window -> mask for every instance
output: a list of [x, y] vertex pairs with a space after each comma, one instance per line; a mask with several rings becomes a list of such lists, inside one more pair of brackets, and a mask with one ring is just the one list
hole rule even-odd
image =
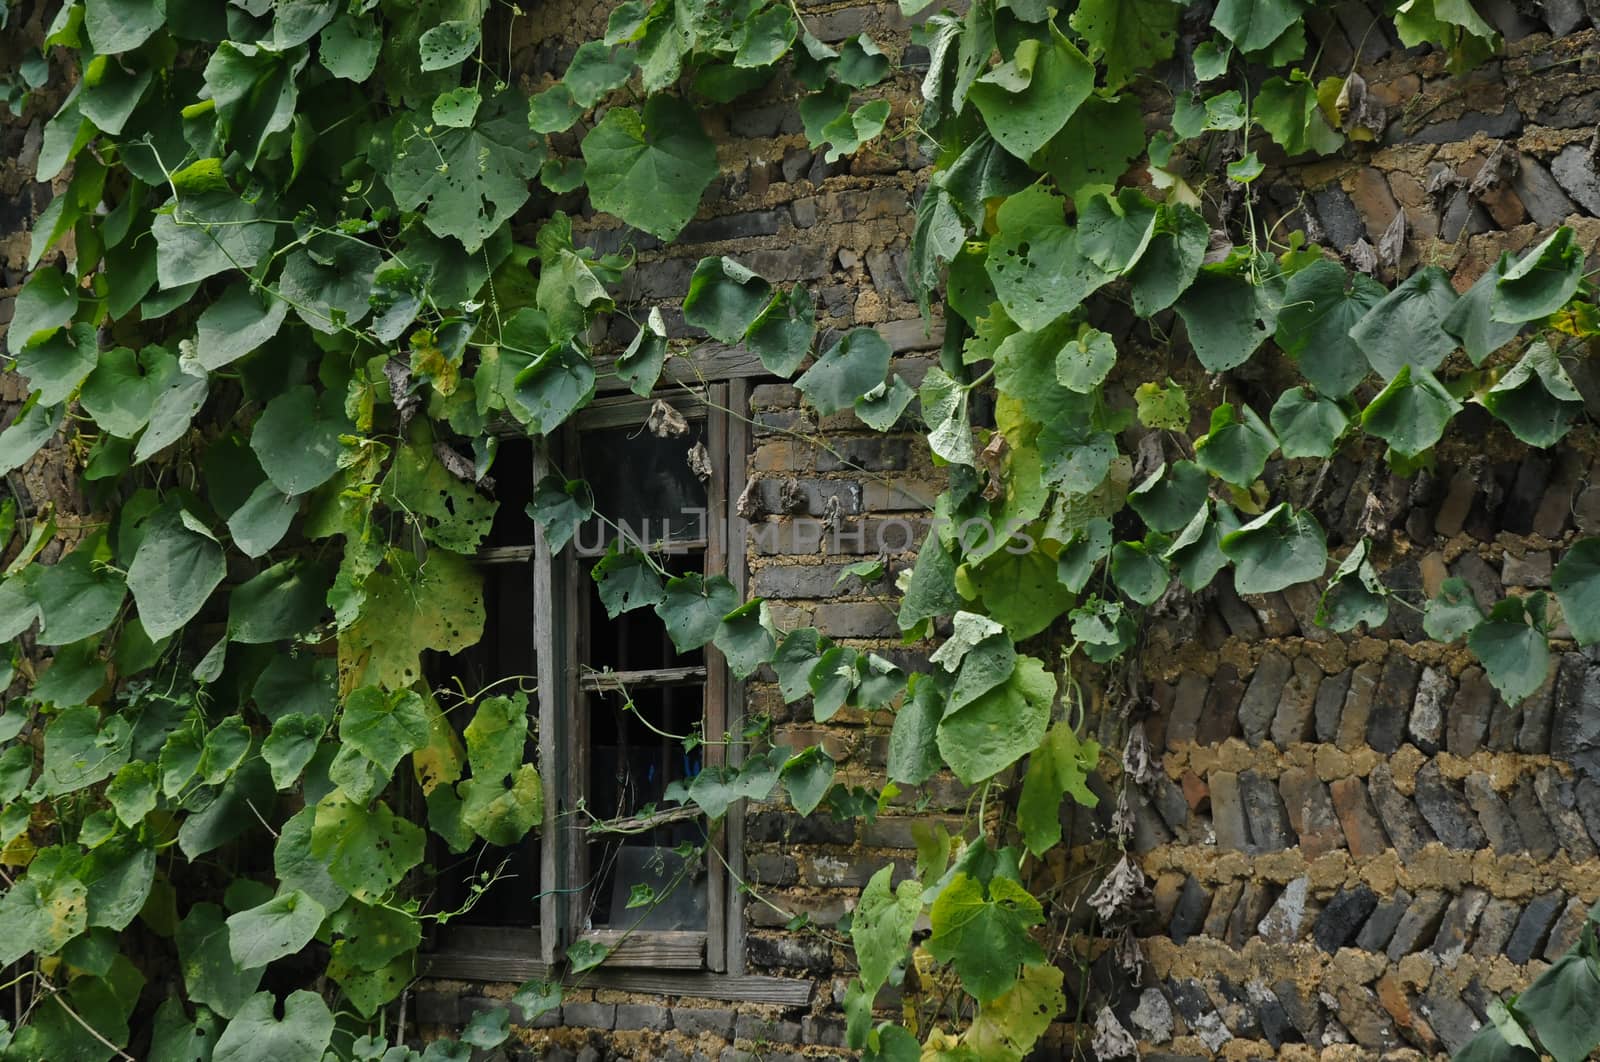
[[[529, 741], [546, 788], [543, 828], [512, 850], [479, 844], [462, 856], [436, 851], [435, 910], [456, 910], [481, 886], [471, 911], [434, 932], [432, 972], [460, 976], [526, 976], [552, 964], [577, 940], [607, 947], [606, 968], [638, 966], [723, 972], [742, 968], [738, 894], [728, 868], [739, 874], [742, 820], [735, 810], [709, 839], [703, 819], [662, 799], [668, 786], [739, 754], [721, 738], [741, 727], [738, 691], [714, 646], [679, 655], [659, 618], [648, 608], [608, 617], [589, 570], [618, 539], [647, 549], [669, 573], [725, 574], [743, 592], [743, 534], [733, 502], [742, 490], [747, 446], [742, 410], [748, 385], [738, 380], [642, 398], [627, 396], [597, 398], [539, 452], [532, 441], [507, 436], [493, 468], [501, 509], [479, 561], [485, 580], [486, 633], [478, 646], [438, 664], [434, 684], [474, 692], [518, 675], [537, 706], [537, 733]], [[579, 528], [571, 543], [553, 558], [525, 509], [534, 483], [550, 472], [589, 483], [597, 516]], [[693, 733], [709, 740], [686, 751], [681, 738]]]

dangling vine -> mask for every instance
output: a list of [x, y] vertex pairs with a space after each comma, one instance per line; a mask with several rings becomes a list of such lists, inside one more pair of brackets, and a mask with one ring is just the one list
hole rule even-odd
[[[394, 1003], [414, 977], [425, 914], [408, 884], [431, 832], [450, 849], [517, 843], [544, 819], [540, 764], [526, 761], [527, 690], [459, 695], [464, 744], [421, 671], [423, 652], [459, 653], [484, 635], [482, 584], [471, 563], [493, 522], [497, 419], [547, 438], [593, 398], [601, 370], [649, 396], [681, 349], [654, 310], [612, 363], [591, 345], [633, 258], [583, 248], [556, 202], [572, 195], [667, 244], [684, 231], [719, 169], [700, 115], [764, 91], [797, 106], [807, 141], [831, 163], [891, 129], [893, 59], [865, 34], [826, 45], [792, 4], [759, 0], [623, 0], [555, 82], [528, 95], [512, 83], [511, 44], [531, 12], [487, 0], [74, 0], [54, 10], [3, 99], [60, 101], [44, 130], [36, 179], [71, 175], [39, 218], [6, 342], [32, 394], [0, 441], [0, 470], [10, 473], [62, 437], [98, 517], [76, 522], [6, 504], [0, 629], [13, 643], [0, 755], [0, 961], [28, 1002], [0, 1042], [15, 1059], [216, 1058], [464, 1059], [509, 1037], [509, 1009], [478, 1015], [456, 1040], [410, 1049]], [[913, 878], [872, 877], [847, 930], [860, 966], [845, 997], [849, 1043], [868, 1059], [1022, 1059], [1066, 1005], [1060, 940], [1046, 946], [1039, 862], [1062, 844], [1062, 802], [1092, 805], [1102, 739], [1121, 741], [1124, 780], [1152, 770], [1139, 729], [1089, 728], [1088, 689], [1135, 703], [1143, 613], [1228, 577], [1242, 596], [1318, 584], [1318, 621], [1336, 631], [1383, 625], [1392, 607], [1423, 608], [1430, 638], [1465, 641], [1511, 704], [1546, 680], [1550, 638], [1600, 641], [1600, 539], [1569, 547], [1546, 594], [1505, 598], [1485, 613], [1458, 580], [1429, 603], [1400, 601], [1379, 578], [1382, 535], [1331, 543], [1308, 500], [1267, 466], [1379, 450], [1401, 475], [1425, 466], [1465, 403], [1477, 402], [1530, 447], [1557, 445], [1584, 412], [1565, 365], [1589, 356], [1600, 319], [1572, 232], [1563, 228], [1460, 293], [1430, 264], [1388, 289], [1371, 275], [1392, 245], [1345, 262], [1254, 217], [1255, 184], [1275, 157], [1333, 153], [1380, 130], [1358, 73], [1328, 73], [1307, 44], [1304, 0], [1089, 0], [1061, 9], [1033, 0], [975, 0], [963, 14], [933, 13], [916, 32], [931, 57], [907, 128], [935, 158], [917, 212], [910, 273], [925, 313], [945, 326], [939, 360], [914, 387], [877, 331], [857, 327], [817, 347], [816, 305], [724, 256], [699, 261], [682, 308], [687, 325], [750, 350], [822, 415], [848, 411], [879, 432], [915, 417], [950, 482], [900, 593], [898, 620], [908, 642], [940, 638], [927, 670], [912, 674], [812, 628], [784, 631], [722, 576], [669, 575], [646, 549], [623, 543], [592, 569], [608, 613], [652, 608], [680, 653], [715, 644], [738, 679], [770, 668], [783, 698], [825, 722], [844, 707], [894, 709], [885, 789], [846, 788], [822, 748], [759, 751], [738, 768], [707, 768], [668, 794], [708, 822], [782, 787], [798, 811], [858, 815], [946, 770], [978, 793], [976, 840], [924, 830]], [[1600, 995], [1592, 925], [1574, 951], [1503, 1009], [1470, 1054], [1583, 1058], [1600, 1036], [1553, 1001]], [[1391, 12], [1401, 41], [1441, 49], [1459, 69], [1494, 54], [1496, 35], [1465, 0], [1406, 0]], [[1119, 807], [1109, 871], [1087, 900], [1107, 937], [1122, 932], [1142, 883]], [[541, 481], [529, 512], [556, 551], [595, 510], [582, 481]], [[151, 1006], [142, 955], [175, 957], [184, 992]], [[1248, 363], [1294, 380], [1267, 403], [1228, 376]], [[530, 982], [511, 1002], [525, 1022], [560, 1004], [561, 987]], [[906, 989], [906, 1021], [876, 1021], [871, 1001], [890, 982]], [[516, 243], [510, 222], [531, 203], [547, 216], [532, 247]], [[397, 796], [406, 763], [427, 804], [421, 822]], [[1173, 376], [1141, 380], [1137, 344], [1161, 352]], [[566, 955], [573, 972], [599, 964], [606, 949], [581, 940]], [[1128, 1040], [1108, 1011], [1099, 1018], [1102, 1056]], [[72, 548], [50, 565], [37, 558], [57, 536]], [[271, 836], [270, 869], [249, 850]], [[7, 34], [25, 17], [0, 3]]]

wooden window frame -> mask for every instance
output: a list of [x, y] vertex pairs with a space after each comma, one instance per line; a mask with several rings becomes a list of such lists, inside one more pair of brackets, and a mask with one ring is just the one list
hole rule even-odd
[[[745, 975], [744, 892], [744, 801], [735, 805], [712, 833], [707, 844], [707, 925], [704, 932], [581, 930], [586, 833], [569, 812], [587, 785], [587, 717], [579, 701], [595, 683], [579, 675], [579, 593], [594, 561], [570, 547], [552, 558], [543, 531], [534, 527], [534, 546], [483, 551], [480, 564], [532, 561], [539, 756], [546, 808], [541, 826], [539, 928], [529, 929], [451, 924], [448, 944], [423, 956], [423, 975], [489, 980], [566, 977], [564, 949], [578, 939], [593, 940], [614, 950], [599, 967], [575, 976], [590, 985], [792, 1005], [810, 1001], [810, 981]], [[712, 474], [704, 545], [707, 571], [726, 574], [742, 600], [747, 592], [746, 529], [736, 505], [746, 486], [750, 438], [748, 415], [750, 377], [762, 374], [757, 361], [737, 359], [721, 380], [667, 378], [652, 397], [603, 396], [578, 413], [562, 432], [569, 445], [578, 431], [601, 426], [640, 423], [657, 398], [678, 406], [703, 405]], [[714, 740], [727, 732], [734, 741], [703, 746], [705, 766], [743, 763], [744, 683], [734, 679], [714, 645], [705, 646], [703, 732]], [[533, 466], [535, 483], [559, 464], [544, 443], [536, 443]], [[497, 425], [502, 435], [521, 435], [520, 425]], [[613, 377], [602, 382], [601, 391], [622, 389]]]

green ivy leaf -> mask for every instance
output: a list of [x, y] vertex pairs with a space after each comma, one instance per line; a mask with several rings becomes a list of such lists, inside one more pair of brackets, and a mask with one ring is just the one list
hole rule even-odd
[[[1073, 113], [1067, 122], [1034, 159], [1034, 164], [1048, 172], [1063, 193], [1075, 197], [1088, 188], [1113, 188], [1135, 160], [1144, 152], [1146, 144], [1143, 115], [1136, 97], [1129, 93], [1109, 100], [1092, 93]], [[1098, 4], [1113, 7], [1107, 0], [1092, 0], [1078, 7], [1078, 15]], [[994, 194], [1005, 195], [1030, 182], [1023, 180]], [[1031, 173], [1007, 154], [1008, 162], [1030, 177]], [[1137, 0], [1136, 6], [1154, 5], [1155, 0]], [[1116, 5], [1119, 11], [1127, 5]]]
[[460, 20], [447, 20], [425, 31], [418, 40], [420, 56], [420, 69], [424, 72], [446, 69], [462, 62], [478, 49], [481, 39], [481, 29], [476, 21]]
[[381, 48], [383, 34], [373, 18], [346, 12], [337, 17], [321, 31], [318, 48], [318, 59], [325, 69], [336, 77], [358, 83], [366, 81], [373, 73]]
[[[1296, 69], [1288, 80], [1278, 77], [1269, 78], [1262, 85], [1254, 102], [1254, 118], [1291, 157], [1310, 152], [1323, 156], [1332, 154], [1344, 144], [1344, 136], [1330, 125], [1320, 106], [1316, 86], [1302, 71]], [[1241, 52], [1250, 50], [1241, 44]], [[1282, 0], [1266, 0], [1268, 4]], [[1258, 3], [1262, 0], [1244, 0]]]
[[272, 135], [288, 130], [294, 118], [298, 99], [297, 76], [307, 62], [307, 51], [297, 48], [284, 51], [227, 41], [220, 42], [204, 67], [205, 88], [216, 106], [217, 132], [245, 159], [247, 166], [256, 166]]
[[876, 431], [885, 432], [892, 430], [898, 423], [913, 399], [918, 394], [897, 373], [888, 382], [881, 382], [878, 386], [858, 397], [854, 406], [857, 417], [866, 425]]
[[1584, 253], [1575, 243], [1573, 230], [1566, 226], [1560, 226], [1540, 244], [1529, 251], [1497, 281], [1491, 301], [1491, 317], [1498, 322], [1518, 324], [1543, 318], [1562, 308], [1577, 291], [1584, 275]]
[[1292, 511], [1287, 503], [1282, 503], [1237, 530], [1223, 536], [1220, 541], [1221, 550], [1235, 564], [1235, 588], [1240, 595], [1272, 593], [1298, 583], [1320, 578], [1325, 571], [1327, 559], [1325, 536], [1321, 527], [1308, 511]]
[[299, 990], [289, 994], [283, 1002], [283, 1018], [276, 1017], [278, 1002], [271, 993], [263, 992], [251, 996], [240, 1008], [216, 1042], [211, 1062], [275, 1062], [292, 1058], [307, 1059], [320, 1058], [332, 1039], [336, 1020], [321, 998], [311, 991]]
[[49, 338], [70, 323], [79, 306], [79, 294], [71, 278], [53, 267], [34, 271], [16, 295], [12, 318], [7, 333], [7, 341], [13, 351], [20, 352]]
[[1070, 17], [1070, 25], [1090, 44], [1091, 54], [1103, 61], [1107, 88], [1114, 91], [1170, 58], [1174, 52], [1179, 9], [1165, 0], [1085, 0]]
[[781, 5], [773, 5], [760, 11], [741, 23], [738, 47], [733, 60], [735, 68], [760, 68], [770, 66], [787, 54], [797, 35], [798, 25], [791, 10]]
[[1547, 638], [1543, 628], [1544, 598], [1541, 593], [1525, 598], [1509, 597], [1497, 603], [1486, 618], [1468, 633], [1467, 644], [1483, 664], [1490, 680], [1508, 704], [1514, 706], [1543, 685], [1549, 673], [1550, 655]]
[[759, 356], [765, 369], [784, 379], [792, 375], [810, 352], [816, 331], [814, 304], [809, 290], [802, 284], [797, 283], [787, 292], [778, 294], [754, 321], [745, 334], [745, 345]]
[[8, 965], [31, 953], [42, 957], [56, 953], [69, 941], [87, 929], [88, 906], [86, 886], [74, 876], [72, 864], [59, 857], [66, 854], [66, 849], [47, 849], [34, 863], [27, 874], [23, 876], [0, 897], [0, 960]]
[[233, 962], [229, 943], [230, 935], [221, 908], [210, 902], [200, 902], [193, 905], [177, 927], [176, 938], [179, 960], [189, 1000], [206, 1006], [225, 1018], [240, 1012], [255, 991], [265, 971], [261, 968], [242, 969]]
[[1010, 60], [977, 78], [967, 96], [982, 114], [990, 135], [1012, 154], [1025, 159], [1039, 151], [1062, 127], [1094, 89], [1094, 65], [1050, 22], [1048, 39], [1029, 38], [1018, 43]]
[[7, 474], [25, 464], [56, 434], [65, 418], [65, 406], [49, 407], [34, 399], [25, 404], [21, 412], [0, 435], [0, 475]]
[[1278, 446], [1278, 440], [1249, 405], [1241, 405], [1237, 416], [1233, 404], [1222, 403], [1212, 411], [1209, 433], [1195, 441], [1196, 462], [1207, 471], [1233, 485], [1247, 487], [1262, 475], [1268, 457]]
[[1136, 409], [1138, 420], [1144, 427], [1177, 431], [1187, 431], [1190, 419], [1190, 412], [1187, 397], [1183, 389], [1169, 378], [1165, 387], [1152, 381], [1140, 384], [1135, 391]]
[[853, 407], [857, 399], [883, 384], [893, 352], [887, 341], [875, 329], [862, 327], [851, 330], [820, 356], [814, 364], [794, 384], [820, 414], [833, 414]]
[[242, 505], [228, 518], [227, 525], [233, 542], [247, 557], [258, 558], [278, 544], [286, 533], [299, 509], [300, 498], [286, 496], [267, 480], [263, 480], [251, 493]]
[[1275, 329], [1278, 309], [1283, 299], [1283, 281], [1265, 276], [1257, 282], [1225, 265], [1202, 267], [1194, 281], [1177, 300], [1175, 307], [1187, 327], [1189, 338], [1202, 365], [1210, 372], [1222, 372], [1244, 364]]
[[1115, 545], [1112, 551], [1109, 569], [1112, 579], [1118, 588], [1138, 605], [1147, 606], [1158, 600], [1172, 579], [1163, 561], [1149, 552], [1142, 544], [1123, 542]]
[[1170, 465], [1164, 464], [1128, 494], [1128, 503], [1139, 515], [1151, 530], [1166, 533], [1176, 532], [1184, 528], [1203, 505], [1208, 492], [1208, 482], [1205, 472], [1194, 462], [1181, 461]]
[[475, 124], [468, 129], [431, 130], [426, 116], [406, 111], [396, 120], [391, 139], [393, 158], [383, 177], [401, 210], [426, 210], [425, 224], [436, 236], [458, 238], [468, 253], [477, 252], [527, 200], [546, 153], [535, 137], [521, 111], [521, 95], [509, 90], [484, 100]]
[[962, 594], [980, 599], [988, 613], [1005, 626], [1017, 638], [1029, 637], [1042, 631], [1072, 604], [1072, 595], [1059, 581], [1055, 562], [1042, 551], [1032, 549], [1014, 552], [1010, 549], [1000, 549], [997, 543], [997, 550], [976, 567], [964, 566], [960, 573]]
[[1052, 965], [1029, 964], [1024, 966], [1015, 986], [999, 997], [981, 1006], [961, 1040], [962, 1048], [973, 1053], [971, 1057], [998, 1062], [1019, 1062], [1028, 1056], [1050, 1025], [1051, 1016], [1063, 1013], [1067, 1001], [1062, 990], [1064, 975], [1061, 969]]
[[1362, 273], [1348, 273], [1339, 263], [1326, 259], [1320, 259], [1290, 276], [1276, 324], [1275, 339], [1286, 355], [1295, 361], [1302, 375], [1321, 393], [1336, 398], [1349, 394], [1368, 372], [1367, 358], [1349, 332], [1386, 294], [1381, 284]]
[[851, 936], [866, 994], [869, 999], [888, 981], [894, 968], [907, 959], [910, 940], [916, 921], [922, 910], [922, 885], [914, 879], [902, 881], [896, 889], [890, 886], [895, 867], [891, 865], [879, 869], [871, 878], [863, 890], [851, 921]]
[[405, 873], [422, 860], [424, 835], [421, 829], [396, 815], [381, 801], [371, 811], [335, 789], [317, 805], [310, 841], [311, 856], [324, 861], [333, 880], [358, 899], [371, 900], [382, 896], [394, 888]]
[[1192, 592], [1197, 592], [1210, 584], [1218, 572], [1227, 565], [1227, 558], [1221, 550], [1221, 537], [1239, 528], [1238, 520], [1230, 508], [1219, 503], [1215, 518], [1208, 503], [1201, 507], [1162, 556], [1164, 560], [1176, 564], [1179, 581]]
[[937, 742], [941, 756], [960, 780], [969, 786], [991, 777], [1037, 747], [1045, 732], [1056, 691], [1056, 680], [1040, 661], [1028, 656], [1019, 657], [1012, 672], [1004, 681], [957, 708], [949, 709], [938, 725]]
[[1082, 592], [1100, 561], [1109, 555], [1112, 545], [1111, 527], [1108, 520], [1098, 517], [1088, 521], [1084, 528], [1067, 543], [1058, 556], [1057, 575], [1062, 584], [1074, 593]]
[[338, 396], [331, 393], [318, 394], [311, 386], [303, 384], [289, 389], [270, 401], [251, 433], [250, 444], [268, 478], [285, 495], [299, 495], [320, 486], [337, 472], [341, 448], [339, 437], [352, 431]]
[[1092, 739], [1081, 739], [1069, 724], [1061, 722], [1050, 728], [1040, 746], [1031, 753], [1018, 804], [1018, 824], [1028, 851], [1040, 856], [1061, 842], [1060, 803], [1069, 793], [1080, 806], [1090, 808], [1097, 806], [1099, 797], [1087, 787], [1087, 777], [1097, 768], [1100, 751], [1098, 743]]
[[1439, 595], [1428, 601], [1423, 620], [1424, 631], [1431, 640], [1442, 642], [1453, 642], [1467, 634], [1485, 618], [1466, 582], [1456, 577], [1444, 580]]
[[179, 629], [197, 614], [227, 571], [223, 551], [203, 523], [175, 505], [150, 518], [128, 572], [128, 588], [132, 592], [142, 624], [151, 638], [160, 639]]
[[700, 260], [696, 267], [683, 303], [684, 322], [694, 327], [702, 328], [714, 338], [726, 344], [738, 344], [772, 301], [772, 285], [730, 257], [708, 257]]
[[1409, 458], [1426, 451], [1438, 442], [1451, 418], [1463, 407], [1429, 371], [1406, 364], [1401, 366], [1387, 386], [1362, 412], [1361, 423], [1363, 430], [1384, 440], [1396, 454]]
[[275, 960], [298, 952], [313, 939], [327, 913], [322, 905], [301, 890], [291, 890], [280, 894], [265, 903], [230, 916], [227, 920], [230, 953], [236, 966], [245, 970], [262, 967]]
[[297, 317], [319, 332], [333, 334], [359, 323], [368, 316], [377, 271], [382, 264], [382, 253], [376, 248], [357, 240], [340, 240], [319, 251], [301, 247], [287, 257], [279, 281], [279, 295], [293, 306]]
[[270, 251], [275, 239], [274, 204], [265, 199], [250, 202], [231, 192], [209, 192], [184, 196], [161, 209], [150, 225], [157, 244], [157, 276], [162, 289], [175, 289], [232, 269], [252, 270]]
[[1483, 405], [1510, 428], [1519, 440], [1536, 447], [1550, 447], [1561, 440], [1584, 409], [1583, 398], [1545, 339], [1539, 339], [1529, 345], [1523, 356], [1481, 399]]
[[33, 596], [39, 602], [42, 619], [38, 640], [40, 644], [54, 646], [80, 641], [104, 630], [115, 620], [127, 592], [124, 578], [98, 555], [97, 540], [91, 538], [55, 564], [40, 570], [35, 578]]
[[665, 241], [673, 240], [696, 212], [701, 195], [717, 173], [715, 149], [691, 107], [683, 101], [669, 96], [651, 96], [642, 115], [630, 108], [616, 106], [583, 139], [581, 149], [588, 168], [590, 196], [594, 206]]
[[83, 24], [95, 52], [106, 54], [125, 52], [140, 46], [166, 23], [166, 0], [85, 0], [83, 8]]
[[[247, 283], [241, 282], [232, 285], [203, 311], [197, 322], [198, 335], [195, 344], [195, 360], [208, 371], [220, 369], [256, 350], [278, 333], [288, 313], [289, 304], [265, 291], [257, 292]], [[367, 292], [363, 291], [363, 310]]]
[[430, 731], [430, 721], [422, 699], [411, 690], [388, 693], [374, 686], [365, 686], [351, 693], [345, 702], [339, 725], [339, 739], [390, 774], [403, 756], [427, 744]]
[[624, 612], [639, 608], [657, 606], [665, 600], [665, 591], [660, 575], [638, 550], [620, 551], [614, 547], [592, 568], [592, 575], [597, 584], [597, 591], [609, 618], [614, 619]]
[[967, 405], [967, 389], [937, 366], [931, 366], [926, 373], [919, 395], [923, 418], [928, 428], [927, 437], [931, 451], [943, 460], [956, 464], [972, 465], [976, 457]]
[[665, 625], [676, 651], [681, 654], [700, 648], [713, 639], [723, 618], [739, 606], [738, 593], [726, 577], [717, 574], [707, 578], [696, 572], [672, 578], [667, 582], [663, 598], [653, 609]]
[[1460, 297], [1440, 324], [1446, 332], [1458, 339], [1474, 365], [1480, 365], [1490, 355], [1514, 338], [1521, 329], [1521, 324], [1500, 322], [1491, 315], [1499, 283], [1512, 267], [1510, 252], [1503, 252], [1495, 264], [1476, 281], [1466, 294]]
[[1369, 364], [1387, 380], [1391, 380], [1407, 365], [1432, 372], [1456, 347], [1456, 340], [1442, 326], [1458, 300], [1448, 273], [1436, 266], [1428, 266], [1414, 273], [1371, 308], [1351, 330], [1350, 335], [1367, 356]]
[[983, 1003], [999, 998], [1017, 982], [1019, 966], [1044, 962], [1043, 952], [1027, 930], [1043, 921], [1042, 906], [1020, 885], [1006, 877], [996, 876], [989, 881], [986, 895], [984, 886], [964, 872], [958, 872], [933, 903], [931, 914], [932, 934], [925, 945], [936, 960], [953, 964], [965, 990]]
[[835, 763], [820, 746], [811, 746], [789, 757], [781, 769], [780, 778], [796, 811], [803, 816], [810, 816], [819, 805], [831, 786], [835, 775]]
[[1575, 543], [1566, 553], [1555, 569], [1551, 585], [1561, 606], [1563, 616], [1575, 639], [1584, 647], [1600, 641], [1600, 538], [1588, 538]]
[[1117, 275], [1125, 275], [1135, 267], [1154, 237], [1158, 218], [1157, 206], [1136, 188], [1124, 188], [1114, 195], [1095, 195], [1080, 203], [1077, 224], [1079, 246], [1083, 253], [1100, 268]]
[[548, 475], [535, 486], [533, 498], [526, 507], [526, 514], [538, 524], [545, 537], [551, 555], [559, 554], [571, 540], [581, 524], [590, 519], [594, 512], [593, 496], [586, 482], [582, 480], [565, 480], [553, 474]]
[[261, 748], [262, 759], [268, 764], [275, 788], [280, 791], [290, 788], [313, 757], [326, 728], [326, 721], [318, 716], [292, 712], [277, 718]]
[[1327, 458], [1333, 454], [1337, 441], [1349, 424], [1349, 419], [1341, 407], [1330, 399], [1304, 388], [1291, 388], [1280, 396], [1270, 413], [1271, 423], [1285, 458]]
[[326, 610], [326, 585], [331, 569], [308, 561], [290, 560], [272, 566], [232, 591], [229, 600], [229, 639], [244, 644], [258, 644], [300, 637], [307, 634], [321, 619]]
[[1369, 559], [1370, 541], [1364, 538], [1350, 552], [1336, 570], [1320, 600], [1315, 618], [1317, 624], [1341, 633], [1350, 631], [1363, 622], [1370, 628], [1380, 626], [1387, 618], [1389, 609], [1387, 589], [1381, 582]]
[[1252, 52], [1267, 48], [1302, 17], [1303, 5], [1297, 0], [1221, 0], [1212, 18], [1212, 26], [1229, 40], [1241, 52]]
[[771, 627], [771, 621], [763, 601], [757, 599], [746, 603], [729, 612], [717, 627], [714, 639], [717, 648], [721, 650], [734, 677], [742, 681], [750, 676], [759, 667], [770, 660], [776, 648], [776, 643]]

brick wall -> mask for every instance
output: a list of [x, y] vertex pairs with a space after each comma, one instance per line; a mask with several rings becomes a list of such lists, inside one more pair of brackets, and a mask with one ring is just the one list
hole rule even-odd
[[[1240, 600], [1224, 580], [1197, 601], [1176, 603], [1151, 625], [1141, 657], [1149, 709], [1140, 722], [1162, 763], [1134, 801], [1136, 850], [1151, 890], [1138, 930], [1143, 972], [1130, 979], [1097, 949], [1088, 979], [1069, 970], [1068, 988], [1110, 1003], [1150, 1058], [1366, 1056], [1406, 1049], [1436, 1056], [1468, 1039], [1494, 996], [1522, 985], [1569, 941], [1600, 892], [1600, 655], [1561, 643], [1547, 687], [1514, 710], [1501, 702], [1463, 648], [1427, 642], [1416, 614], [1397, 606], [1382, 629], [1341, 637], [1312, 625], [1312, 590]], [[1364, 3], [1352, 0], [1315, 14], [1311, 27], [1323, 74], [1358, 68], [1386, 113], [1378, 141], [1311, 164], [1274, 167], [1261, 180], [1264, 213], [1359, 258], [1372, 253], [1403, 207], [1407, 233], [1398, 269], [1438, 262], [1465, 288], [1504, 249], [1518, 250], [1563, 221], [1591, 248], [1600, 240], [1600, 189], [1591, 142], [1600, 113], [1600, 37], [1576, 0], [1480, 3], [1509, 39], [1505, 56], [1463, 77], [1447, 76], [1438, 58], [1404, 54]], [[897, 371], [915, 384], [940, 338], [918, 320], [903, 275], [924, 162], [906, 137], [832, 165], [806, 147], [797, 119], [778, 91], [715, 120], [725, 174], [680, 243], [666, 250], [597, 216], [580, 219], [584, 240], [608, 250], [629, 241], [642, 251], [628, 299], [674, 307], [699, 256], [729, 253], [778, 283], [808, 282], [826, 326], [879, 325], [899, 352]], [[747, 549], [752, 591], [768, 598], [781, 625], [817, 624], [846, 644], [904, 659], [893, 620], [893, 573], [907, 564], [941, 480], [913, 433], [866, 433], [849, 415], [817, 419], [785, 384], [755, 387], [752, 474], [761, 512]], [[1465, 578], [1482, 600], [1548, 583], [1552, 562], [1578, 533], [1600, 534], [1600, 439], [1586, 426], [1553, 453], [1527, 452], [1479, 410], [1466, 412], [1434, 469], [1399, 479], [1374, 452], [1345, 454], [1327, 466], [1275, 463], [1267, 475], [1316, 511], [1336, 545], [1377, 529], [1390, 586], [1431, 592], [1448, 573]], [[818, 988], [809, 1007], [788, 1008], [582, 989], [505, 1051], [507, 1057], [766, 1060], [844, 1055], [841, 1000], [853, 959], [824, 934], [786, 931], [787, 916], [756, 901], [746, 906], [749, 971], [811, 978]], [[942, 775], [871, 822], [800, 816], [777, 802], [749, 809], [746, 858], [752, 881], [780, 907], [830, 928], [881, 865], [912, 865], [911, 823], [932, 816], [958, 830], [970, 793]], [[779, 740], [822, 741], [852, 785], [881, 779], [890, 715], [842, 711], [824, 727], [756, 680], [748, 708], [771, 714]], [[19, 234], [52, 193], [27, 179], [44, 114], [0, 129], [1, 324], [7, 320], [28, 244]], [[828, 41], [866, 30], [909, 67], [894, 79], [892, 133], [902, 133], [920, 57], [895, 6], [801, 4], [814, 33]], [[608, 5], [555, 4], [520, 22], [518, 61], [527, 89], [564, 67], [576, 38], [600, 30]], [[457, 1025], [509, 993], [511, 986], [432, 981], [413, 993], [413, 1018], [428, 1030]], [[1067, 850], [1081, 856], [1109, 830], [1111, 799], [1093, 813], [1071, 808], [1067, 848], [1040, 872], [1068, 879]], [[1176, 375], [1197, 395], [1197, 424], [1222, 388], [1154, 348], [1128, 381]], [[836, 581], [843, 565], [879, 552], [889, 552], [885, 579]], [[1254, 401], [1275, 369], [1250, 365], [1227, 382]], [[1600, 414], [1600, 371], [1579, 377], [1592, 414]], [[64, 482], [62, 465], [40, 460], [26, 474]], [[1100, 711], [1102, 734], [1119, 735], [1121, 719]], [[1064, 901], [1052, 911], [1058, 929], [1076, 917]], [[7, 420], [21, 396], [6, 376]], [[1061, 1055], [1062, 1027], [1040, 1055]]]

